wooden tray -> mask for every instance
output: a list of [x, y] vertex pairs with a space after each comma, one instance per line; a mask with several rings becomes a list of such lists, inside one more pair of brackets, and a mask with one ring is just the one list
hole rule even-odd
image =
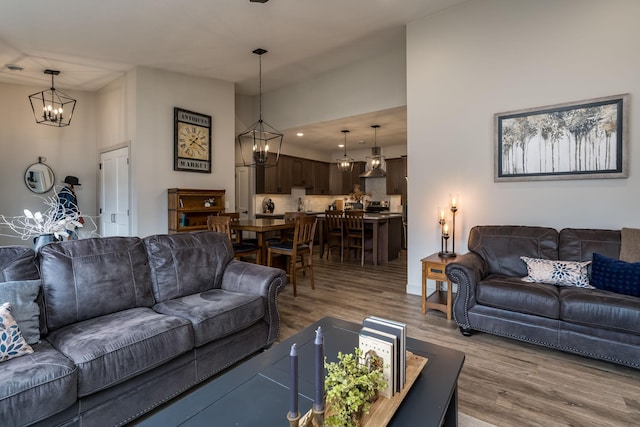
[[[416, 379], [427, 363], [428, 359], [414, 354], [408, 351], [406, 353], [406, 382], [404, 387], [401, 392], [394, 394], [392, 398], [379, 397], [371, 406], [369, 413], [364, 415], [362, 419], [362, 427], [385, 427], [391, 419], [414, 383]], [[311, 410], [301, 417], [299, 424], [300, 427], [321, 427], [312, 422], [312, 412]], [[331, 408], [327, 406], [326, 414], [330, 415]]]

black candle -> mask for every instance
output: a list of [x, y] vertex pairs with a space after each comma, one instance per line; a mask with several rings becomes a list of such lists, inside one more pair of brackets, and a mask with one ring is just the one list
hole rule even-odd
[[315, 351], [315, 385], [314, 408], [316, 411], [320, 412], [324, 410], [324, 340], [321, 327], [318, 327], [314, 343]]
[[297, 345], [294, 343], [291, 348], [290, 353], [290, 393], [290, 407], [289, 416], [292, 418], [296, 418], [298, 415], [298, 362]]

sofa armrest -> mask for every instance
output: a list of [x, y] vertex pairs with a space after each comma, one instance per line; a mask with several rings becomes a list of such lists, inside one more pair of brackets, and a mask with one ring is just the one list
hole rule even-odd
[[229, 291], [247, 294], [253, 294], [262, 296], [265, 306], [265, 320], [269, 325], [269, 334], [268, 343], [270, 344], [276, 340], [280, 331], [280, 317], [277, 305], [277, 296], [286, 284], [286, 274], [283, 270], [236, 260], [229, 262], [224, 271], [221, 285], [221, 289]]
[[470, 323], [468, 317], [468, 309], [472, 307], [476, 304], [475, 293], [476, 284], [488, 275], [488, 265], [481, 256], [473, 252], [468, 252], [446, 266], [445, 272], [450, 281], [457, 285], [457, 292], [453, 309], [454, 318], [459, 326], [464, 329], [470, 329]]

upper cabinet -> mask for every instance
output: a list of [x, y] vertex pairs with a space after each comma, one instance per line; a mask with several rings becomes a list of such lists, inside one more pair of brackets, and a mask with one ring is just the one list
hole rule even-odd
[[325, 162], [315, 161], [311, 161], [312, 164], [310, 170], [312, 170], [313, 180], [313, 184], [311, 188], [307, 190], [307, 194], [314, 195], [326, 195], [330, 194], [330, 168], [331, 164]]
[[407, 192], [407, 183], [406, 179], [407, 173], [407, 159], [405, 155], [400, 158], [386, 159], [386, 186], [388, 195], [402, 195], [404, 201], [406, 200]]
[[307, 194], [329, 194], [329, 177], [328, 164], [323, 162], [283, 155], [281, 155], [277, 166], [269, 165], [256, 167], [256, 194], [290, 194], [292, 187], [305, 187]]
[[339, 171], [335, 163], [330, 163], [330, 194], [335, 195], [342, 195], [352, 193], [356, 184], [360, 184], [363, 189], [364, 187], [362, 180], [364, 180], [358, 176], [365, 171], [366, 162], [355, 162], [352, 171], [349, 173], [344, 173]]
[[337, 169], [336, 164], [289, 156], [281, 155], [277, 166], [270, 165], [264, 166], [256, 166], [256, 194], [290, 194], [292, 187], [305, 187], [307, 195], [342, 195], [351, 193], [357, 183], [364, 188], [363, 179], [358, 176], [365, 171], [366, 162], [355, 162], [353, 169], [350, 174], [344, 174]]

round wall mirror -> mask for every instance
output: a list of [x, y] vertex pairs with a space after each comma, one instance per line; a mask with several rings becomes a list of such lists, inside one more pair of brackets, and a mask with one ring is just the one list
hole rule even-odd
[[35, 193], [41, 194], [49, 191], [53, 188], [55, 181], [55, 176], [53, 170], [47, 165], [41, 162], [39, 162], [31, 165], [26, 169], [24, 179], [26, 185], [29, 190]]

